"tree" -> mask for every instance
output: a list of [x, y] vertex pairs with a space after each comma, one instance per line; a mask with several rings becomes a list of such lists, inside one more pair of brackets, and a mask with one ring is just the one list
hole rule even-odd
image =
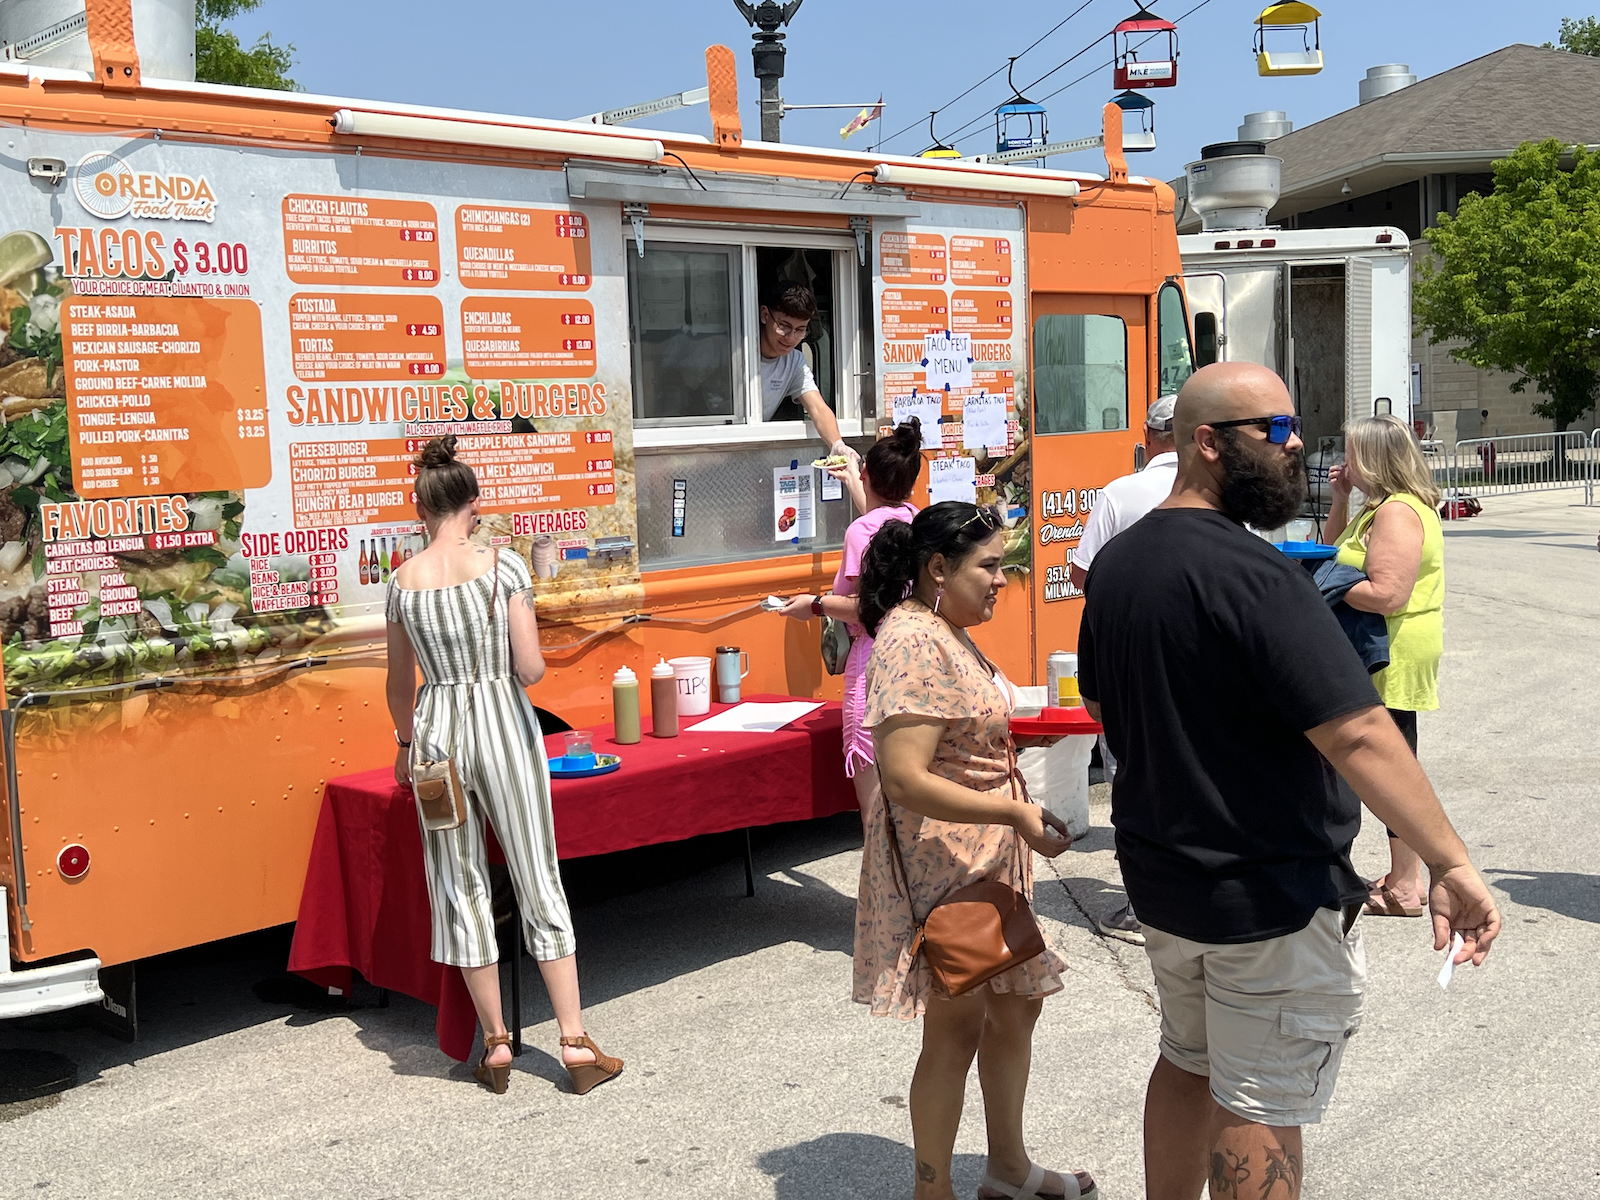
[[258, 9], [264, 0], [196, 0], [196, 79], [204, 82], [280, 90], [300, 90], [299, 85], [286, 74], [294, 62], [294, 46], [274, 44], [269, 33], [262, 34], [251, 48], [245, 49], [236, 33], [221, 27], [240, 14]]
[[[1559, 49], [1583, 55], [1600, 57], [1600, 22], [1593, 16], [1581, 18], [1562, 18], [1559, 36]], [[1558, 48], [1547, 42], [1543, 48]]]
[[[1464, 197], [1454, 218], [1441, 213], [1438, 225], [1425, 233], [1437, 261], [1419, 260], [1414, 309], [1434, 344], [1452, 338], [1463, 342], [1450, 356], [1481, 369], [1496, 369], [1517, 375], [1511, 390], [1524, 393], [1530, 385], [1543, 397], [1531, 409], [1561, 431], [1594, 405], [1600, 373], [1600, 154], [1552, 140], [1522, 144], [1508, 158], [1495, 162], [1493, 193]], [[1561, 167], [1568, 154], [1573, 159], [1570, 171]]]

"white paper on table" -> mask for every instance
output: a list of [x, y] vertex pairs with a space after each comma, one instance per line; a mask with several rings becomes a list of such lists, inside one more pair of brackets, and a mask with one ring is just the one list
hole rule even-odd
[[931, 392], [946, 388], [966, 388], [972, 386], [972, 338], [969, 333], [941, 332], [924, 336], [924, 353], [922, 361], [926, 386]]
[[930, 502], [959, 501], [976, 504], [976, 477], [975, 460], [969, 457], [959, 456], [932, 459], [929, 464], [929, 488]]
[[963, 448], [972, 449], [1004, 448], [1007, 444], [1006, 402], [1003, 396], [980, 395], [966, 399], [963, 411]]
[[1456, 968], [1455, 959], [1456, 954], [1460, 951], [1464, 943], [1463, 935], [1456, 931], [1446, 952], [1445, 961], [1439, 973], [1437, 981], [1441, 989], [1447, 989], [1452, 979]]
[[893, 424], [897, 427], [914, 415], [919, 419], [923, 449], [939, 449], [942, 443], [942, 432], [940, 424], [943, 408], [943, 397], [941, 392], [894, 397], [892, 401]]
[[815, 516], [813, 483], [814, 469], [808, 464], [803, 467], [790, 469], [779, 467], [773, 468], [774, 486], [774, 541], [782, 542], [815, 537]]
[[749, 702], [740, 704], [687, 728], [684, 732], [740, 732], [763, 733], [775, 732], [821, 707], [821, 702], [792, 701], [767, 703]]

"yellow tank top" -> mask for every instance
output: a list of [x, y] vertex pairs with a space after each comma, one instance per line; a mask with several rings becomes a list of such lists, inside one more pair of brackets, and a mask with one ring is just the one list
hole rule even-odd
[[1372, 678], [1385, 707], [1410, 711], [1428, 711], [1438, 709], [1438, 667], [1442, 656], [1444, 583], [1442, 526], [1436, 513], [1416, 496], [1406, 493], [1392, 495], [1348, 525], [1338, 540], [1338, 562], [1364, 572], [1367, 554], [1366, 537], [1379, 508], [1388, 503], [1402, 502], [1418, 514], [1424, 533], [1421, 561], [1413, 591], [1405, 607], [1386, 617], [1390, 646], [1390, 665]]

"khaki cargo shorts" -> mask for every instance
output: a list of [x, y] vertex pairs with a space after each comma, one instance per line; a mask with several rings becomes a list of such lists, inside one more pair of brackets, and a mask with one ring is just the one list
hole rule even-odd
[[1361, 1022], [1366, 974], [1365, 954], [1359, 924], [1344, 934], [1342, 913], [1320, 908], [1305, 930], [1254, 943], [1218, 944], [1189, 941], [1145, 925], [1146, 949], [1154, 971], [1161, 1007], [1161, 1054], [1188, 1073], [1209, 1077], [1211, 1094], [1219, 1105], [1246, 1120], [1274, 1126], [1318, 1124], [1332, 1096], [1345, 1046]]

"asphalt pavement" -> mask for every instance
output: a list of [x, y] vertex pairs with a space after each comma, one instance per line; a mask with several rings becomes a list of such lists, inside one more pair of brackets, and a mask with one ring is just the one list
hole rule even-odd
[[[555, 1056], [556, 1031], [530, 962], [524, 998], [525, 1051], [504, 1097], [491, 1096], [434, 1046], [432, 1009], [397, 995], [385, 1009], [364, 985], [350, 998], [329, 998], [283, 974], [289, 931], [272, 930], [144, 963], [140, 975], [141, 1041], [126, 1046], [64, 1014], [0, 1026], [0, 1196], [116, 1198], [551, 1196], [887, 1200], [911, 1195], [907, 1091], [920, 1028], [870, 1017], [848, 999], [860, 828], [851, 815], [758, 834], [758, 896], [746, 900], [737, 837], [704, 839], [570, 866], [589, 1028], [606, 1050], [629, 1060], [624, 1076], [583, 1098], [572, 1095]], [[1421, 716], [1421, 758], [1502, 906], [1506, 931], [1484, 969], [1462, 969], [1447, 993], [1434, 982], [1440, 961], [1423, 920], [1365, 920], [1371, 993], [1327, 1120], [1306, 1134], [1307, 1197], [1600, 1196], [1600, 1004], [1600, 804], [1595, 692], [1600, 624], [1600, 512], [1568, 493], [1487, 498], [1482, 518], [1447, 524], [1446, 646], [1439, 712]], [[1092, 832], [1058, 860], [1039, 863], [1038, 909], [1072, 962], [1067, 991], [1047, 1001], [1038, 1031], [1028, 1110], [1029, 1150], [1048, 1166], [1092, 1169], [1107, 1200], [1141, 1197], [1140, 1116], [1144, 1084], [1155, 1057], [1158, 1016], [1144, 952], [1096, 934], [1092, 919], [1122, 902], [1103, 786], [1095, 788]], [[975, 1079], [957, 1149], [958, 1194], [974, 1195], [983, 1164], [983, 1118]], [[1374, 876], [1387, 866], [1383, 829], [1370, 819], [1356, 846], [1357, 869]]]

